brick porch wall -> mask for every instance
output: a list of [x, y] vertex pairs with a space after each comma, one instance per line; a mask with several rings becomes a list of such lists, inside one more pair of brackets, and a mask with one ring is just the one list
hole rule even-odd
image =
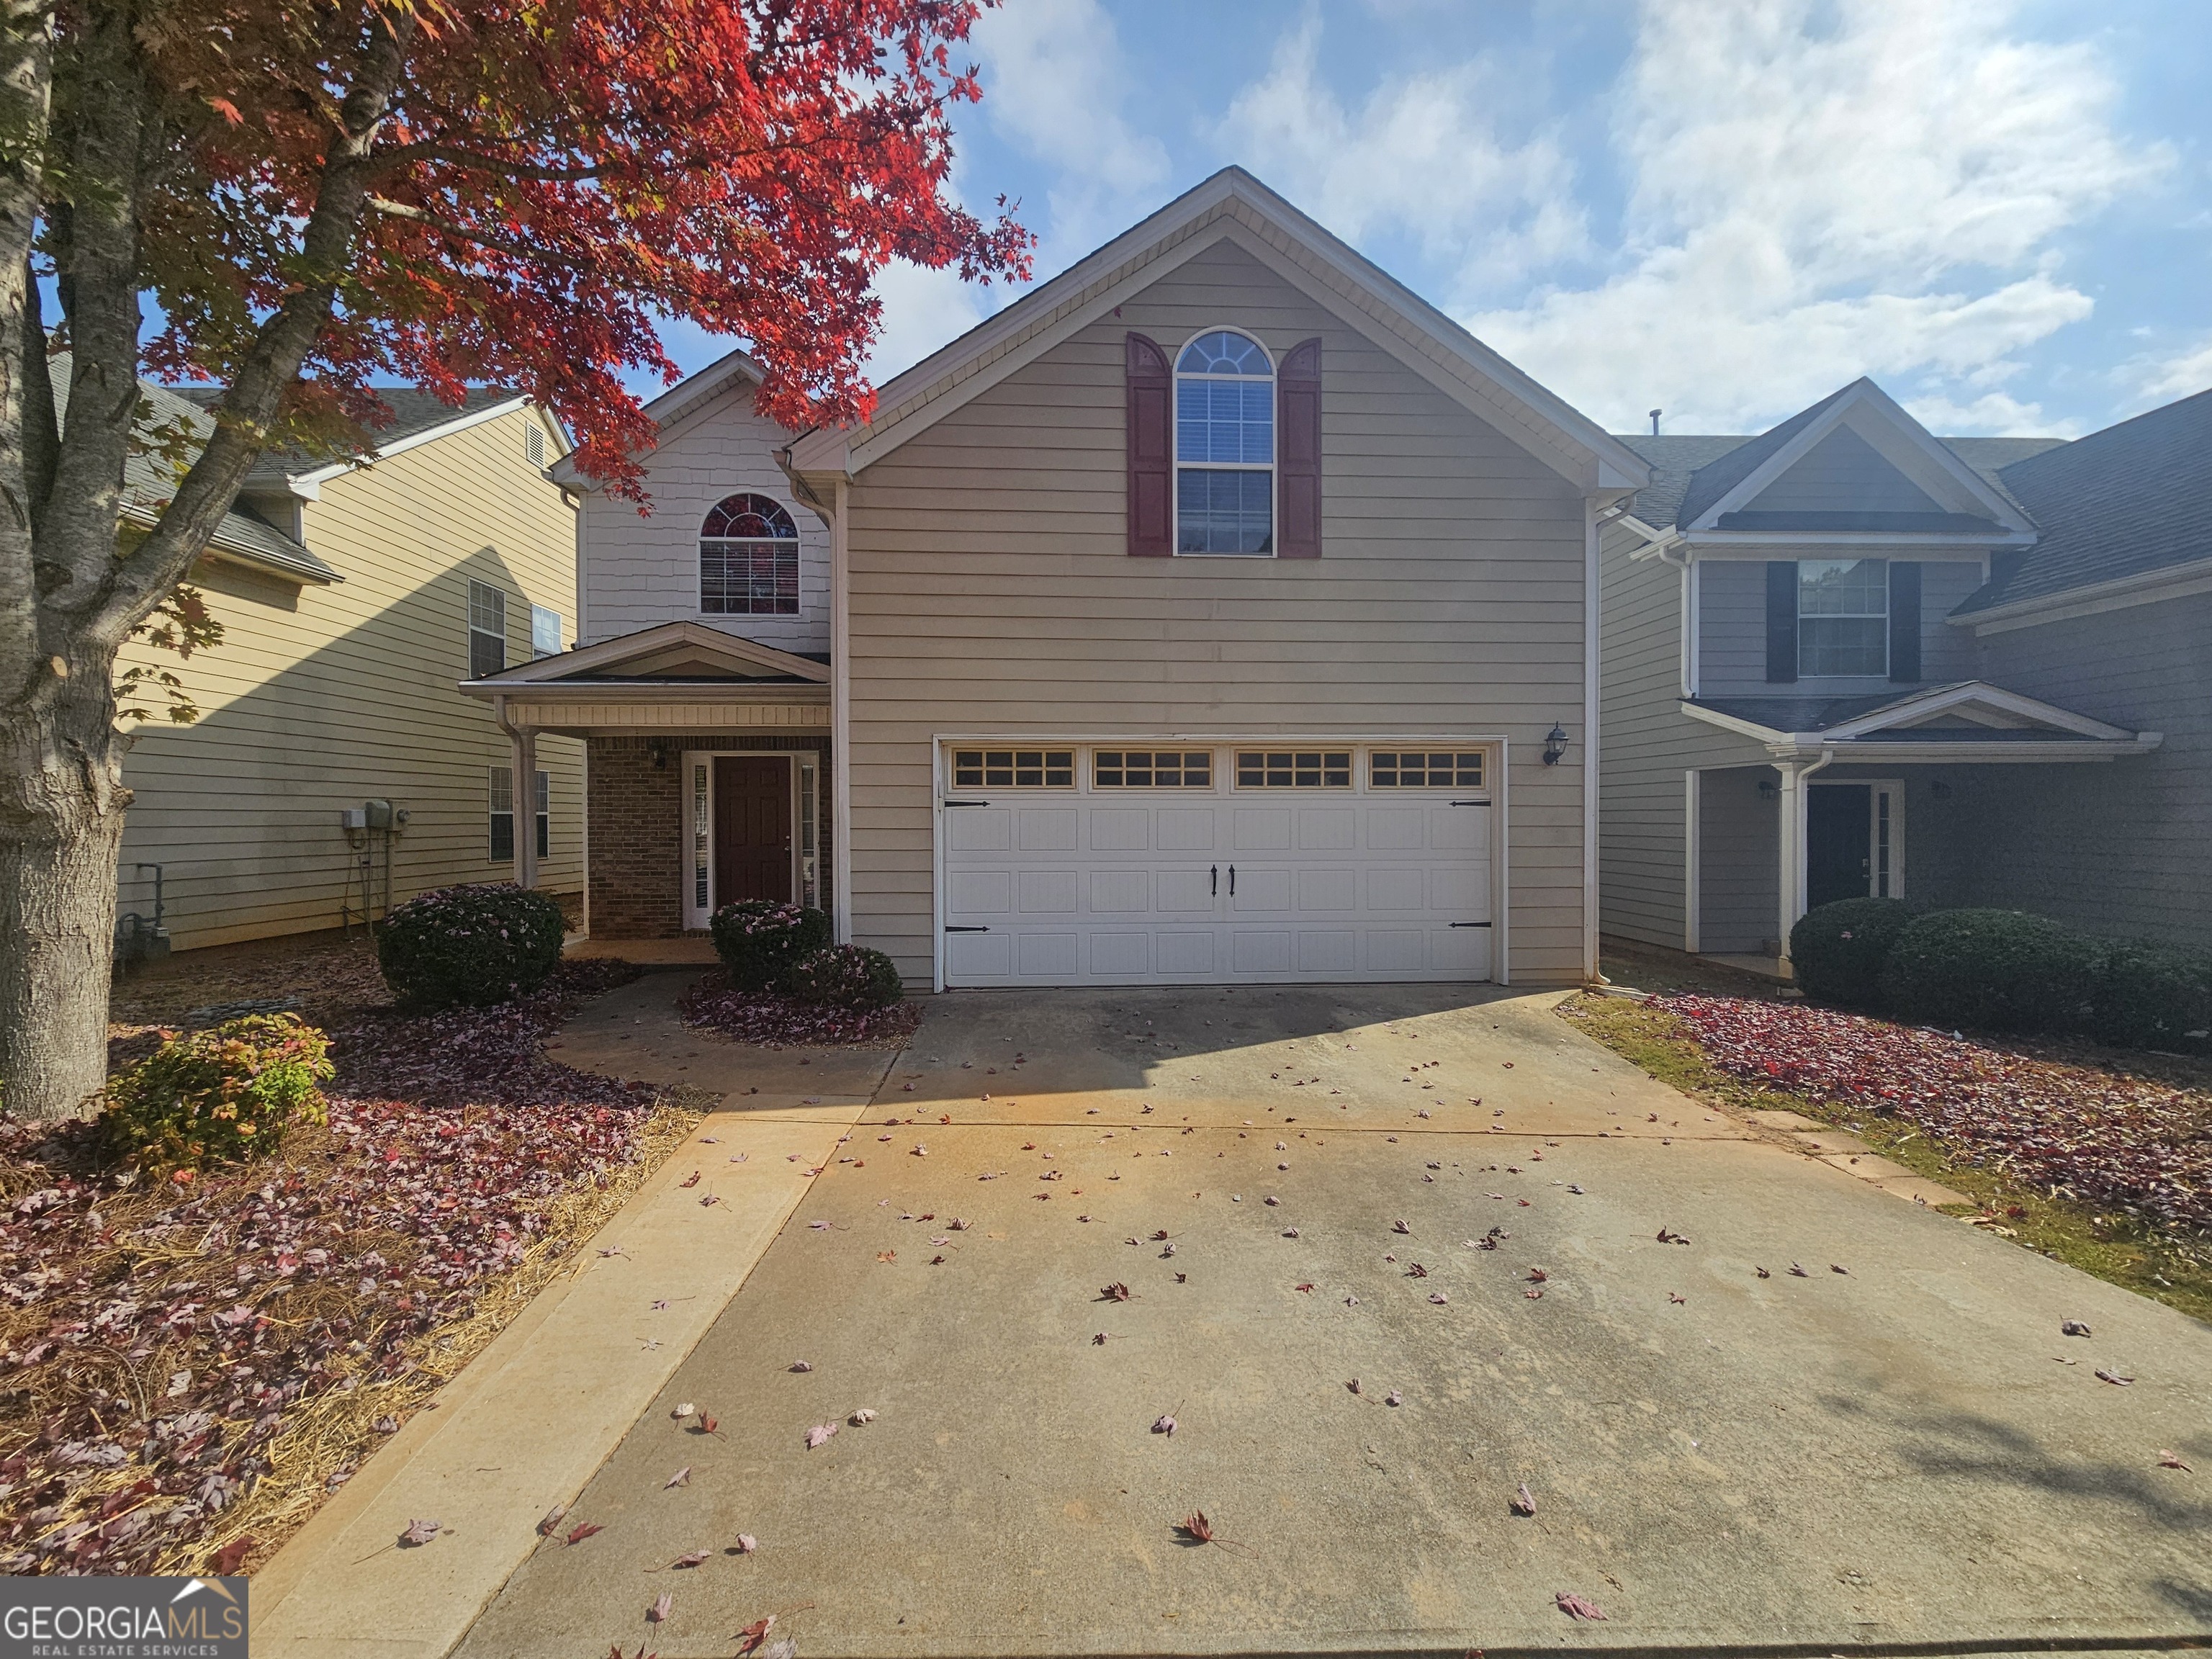
[[[827, 736], [763, 737], [672, 735], [592, 738], [587, 740], [588, 873], [592, 933], [598, 939], [672, 938], [683, 933], [683, 753], [691, 751], [815, 751], [819, 757], [818, 872], [822, 902], [831, 905], [830, 740]], [[656, 750], [665, 757], [665, 766], [654, 766]]]

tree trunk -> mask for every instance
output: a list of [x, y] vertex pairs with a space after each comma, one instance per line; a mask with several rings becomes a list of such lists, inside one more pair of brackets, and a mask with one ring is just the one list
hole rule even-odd
[[117, 904], [117, 869], [129, 792], [120, 785], [124, 739], [113, 730], [109, 662], [81, 662], [53, 696], [0, 710], [0, 936], [14, 943], [0, 953], [0, 1105], [17, 1118], [55, 1118], [88, 1110], [104, 1085], [110, 982]]

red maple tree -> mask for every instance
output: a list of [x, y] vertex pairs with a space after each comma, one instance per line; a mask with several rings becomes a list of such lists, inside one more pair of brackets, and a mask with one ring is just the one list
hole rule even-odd
[[[271, 444], [352, 447], [385, 415], [373, 385], [397, 378], [453, 398], [486, 380], [526, 390], [578, 434], [583, 470], [632, 495], [653, 427], [622, 381], [640, 367], [675, 378], [655, 326], [672, 316], [742, 340], [765, 370], [761, 410], [793, 426], [865, 418], [872, 399], [862, 370], [879, 318], [872, 281], [895, 258], [987, 281], [1026, 276], [1030, 240], [1005, 210], [988, 224], [946, 199], [954, 109], [979, 89], [953, 55], [987, 0], [8, 0], [0, 13], [0, 1063], [9, 1110], [47, 1115], [76, 1109], [102, 1083], [108, 961], [124, 805], [112, 684], [115, 653], [190, 570], [258, 454]], [[226, 384], [215, 431], [143, 538], [118, 539], [125, 459], [146, 441], [134, 392], [140, 371]], [[66, 422], [57, 421], [48, 331], [70, 350]], [[41, 317], [37, 277], [52, 271], [62, 315]], [[159, 304], [160, 329], [141, 344], [143, 298]]]

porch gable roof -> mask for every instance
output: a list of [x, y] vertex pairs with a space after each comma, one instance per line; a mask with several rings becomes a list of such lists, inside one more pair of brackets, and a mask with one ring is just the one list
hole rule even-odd
[[1981, 681], [1965, 681], [1894, 695], [1838, 697], [1683, 698], [1680, 707], [1692, 718], [1757, 739], [1779, 759], [1858, 750], [1893, 758], [2019, 761], [2106, 758], [2156, 749], [2162, 738], [2157, 732], [2136, 732]]
[[480, 679], [462, 682], [461, 690], [484, 697], [528, 687], [542, 690], [556, 684], [596, 689], [609, 684], [750, 682], [782, 681], [827, 684], [832, 674], [827, 663], [758, 643], [704, 624], [681, 620], [513, 666]]

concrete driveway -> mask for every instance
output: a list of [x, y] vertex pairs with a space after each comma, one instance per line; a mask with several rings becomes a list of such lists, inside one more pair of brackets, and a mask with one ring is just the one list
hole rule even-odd
[[[901, 1056], [738, 1056], [615, 1002], [574, 1041], [591, 1054], [624, 1042], [625, 1074], [701, 1081], [742, 1059], [776, 1110], [868, 1085], [874, 1098], [765, 1254], [570, 1510], [599, 1534], [538, 1544], [461, 1642], [468, 1659], [656, 1651], [665, 1659], [725, 1654], [765, 1614], [807, 1659], [860, 1656], [1395, 1653], [1675, 1648], [1780, 1653], [2169, 1646], [2212, 1632], [2212, 1330], [1791, 1152], [1652, 1082], [1552, 1014], [1554, 1000], [1422, 987], [958, 995], [933, 1001], [915, 1044]], [[1197, 1545], [1175, 1528], [1200, 1510], [1224, 1542]], [[732, 1158], [747, 1149], [740, 1118], [718, 1133]], [[1562, 1593], [1601, 1610], [1603, 1623], [1561, 1612]], [[2159, 1468], [2171, 1448], [2199, 1472]]]

